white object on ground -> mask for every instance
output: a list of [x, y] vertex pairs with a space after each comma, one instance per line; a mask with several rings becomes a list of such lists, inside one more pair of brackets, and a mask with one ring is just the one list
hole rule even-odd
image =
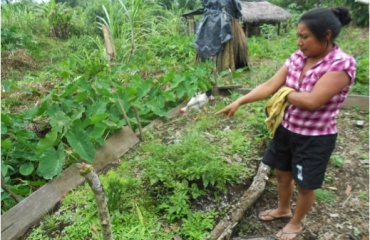
[[207, 93], [196, 93], [190, 100], [185, 107], [181, 108], [179, 112], [184, 113], [189, 110], [193, 109], [199, 111], [201, 107], [202, 107], [206, 104], [207, 104], [210, 99], [212, 100], [214, 96], [210, 95], [208, 97]]

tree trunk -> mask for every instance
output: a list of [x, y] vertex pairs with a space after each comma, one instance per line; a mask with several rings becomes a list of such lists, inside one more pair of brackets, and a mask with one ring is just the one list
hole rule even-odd
[[261, 195], [265, 188], [267, 176], [270, 170], [270, 167], [266, 165], [261, 162], [258, 170], [250, 187], [228, 213], [217, 225], [211, 232], [211, 240], [231, 239], [232, 233], [234, 228], [235, 228], [239, 221], [243, 216], [246, 210], [251, 207], [258, 198]]
[[109, 212], [107, 205], [107, 200], [105, 194], [98, 176], [91, 165], [83, 163], [77, 165], [81, 175], [85, 178], [94, 193], [96, 202], [101, 223], [102, 227], [103, 235], [103, 239], [106, 240], [112, 240], [112, 234], [110, 217]]

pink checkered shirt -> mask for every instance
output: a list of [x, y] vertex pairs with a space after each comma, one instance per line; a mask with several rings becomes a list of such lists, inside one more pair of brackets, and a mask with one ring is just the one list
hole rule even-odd
[[286, 81], [286, 86], [293, 88], [299, 92], [311, 92], [317, 81], [326, 73], [332, 71], [345, 71], [350, 78], [350, 82], [340, 93], [335, 96], [327, 103], [318, 110], [312, 111], [304, 110], [291, 105], [286, 108], [284, 117], [282, 122], [282, 126], [291, 131], [298, 134], [312, 136], [333, 134], [337, 133], [336, 122], [336, 117], [339, 112], [339, 108], [346, 98], [351, 86], [354, 82], [356, 71], [356, 63], [354, 58], [344, 52], [336, 45], [335, 45], [332, 51], [326, 55], [324, 59], [323, 59], [310, 69], [304, 75], [301, 83], [299, 83], [299, 77], [307, 58], [303, 54], [300, 50], [299, 50], [292, 54], [290, 58], [286, 60], [285, 65], [288, 69], [288, 73]]

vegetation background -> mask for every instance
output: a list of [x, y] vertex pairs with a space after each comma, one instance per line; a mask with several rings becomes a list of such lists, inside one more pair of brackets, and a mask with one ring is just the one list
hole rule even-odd
[[[115, 132], [128, 124], [122, 115], [121, 105], [127, 113], [130, 123], [135, 130], [138, 124], [133, 109], [135, 106], [144, 125], [159, 117], [167, 117], [168, 111], [188, 99], [197, 92], [209, 89], [216, 80], [212, 74], [212, 63], [195, 64], [194, 36], [186, 34], [187, 24], [180, 15], [201, 7], [201, 1], [83, 0], [52, 1], [42, 4], [26, 1], [12, 3], [10, 1], [1, 1], [1, 179], [21, 200], [59, 174], [68, 166], [80, 161], [92, 162], [96, 148]], [[252, 165], [244, 166], [245, 172], [234, 168], [210, 153], [217, 151], [194, 140], [201, 137], [190, 133], [184, 137], [184, 146], [170, 150], [185, 159], [172, 160], [161, 144], [143, 147], [150, 153], [143, 153], [149, 161], [124, 164], [116, 171], [110, 172], [103, 178], [110, 194], [118, 193], [109, 197], [113, 216], [119, 215], [116, 234], [122, 232], [133, 234], [128, 239], [164, 239], [177, 233], [187, 239], [199, 239], [205, 236], [220, 212], [215, 210], [193, 213], [191, 201], [211, 193], [214, 195], [227, 191], [227, 186], [251, 178], [250, 169]], [[230, 73], [220, 73], [218, 83], [237, 83], [251, 88], [269, 78], [296, 48], [295, 22], [301, 13], [316, 6], [318, 0], [270, 1], [287, 9], [293, 17], [287, 24], [287, 32], [278, 37], [273, 25], [263, 25], [261, 35], [246, 39], [252, 64], [251, 69], [240, 69], [230, 75]], [[369, 80], [368, 6], [350, 0], [321, 1], [323, 7], [346, 6], [350, 8], [354, 19], [352, 25], [344, 29], [338, 39], [339, 46], [356, 57], [358, 74], [351, 94], [368, 95]], [[78, 189], [62, 203], [67, 209], [81, 209], [79, 215], [63, 215], [62, 219], [46, 218], [46, 228], [53, 229], [60, 223], [70, 226], [71, 231], [63, 234], [73, 239], [74, 233], [78, 238], [92, 237], [90, 227], [96, 223], [96, 211], [85, 203], [92, 203], [92, 196], [86, 196]], [[257, 110], [250, 110], [257, 115], [250, 116], [251, 134], [256, 137], [257, 148], [267, 136], [263, 125], [263, 114]], [[116, 56], [112, 68], [107, 57], [101, 27], [103, 24], [109, 27], [115, 45]], [[1, 211], [3, 213], [16, 204], [15, 199], [2, 188]], [[230, 139], [231, 150], [224, 155], [236, 154], [246, 144], [236, 131], [233, 142]], [[33, 239], [45, 239], [45, 225], [36, 231]], [[204, 156], [186, 156], [194, 151], [191, 149], [205, 149]], [[144, 172], [141, 179], [127, 170], [139, 169]], [[149, 188], [151, 191], [147, 199], [137, 197]], [[159, 159], [168, 159], [168, 163], [159, 166]], [[87, 223], [78, 230], [74, 223]], [[163, 149], [152, 159], [144, 154], [153, 154]], [[214, 165], [205, 164], [207, 159], [214, 159]], [[151, 201], [153, 195], [165, 197]], [[200, 128], [209, 128], [202, 120]], [[190, 159], [205, 159], [195, 163]], [[121, 223], [131, 223], [122, 229]], [[249, 152], [245, 159], [256, 151]]]

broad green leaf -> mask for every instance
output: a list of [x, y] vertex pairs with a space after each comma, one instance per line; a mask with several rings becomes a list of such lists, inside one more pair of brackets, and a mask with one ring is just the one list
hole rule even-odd
[[91, 115], [101, 114], [106, 112], [106, 108], [108, 101], [109, 100], [105, 100], [101, 99], [102, 100], [97, 101], [90, 106], [87, 110], [87, 112], [86, 110], [87, 116], [93, 116]]
[[52, 128], [45, 136], [45, 137], [40, 140], [37, 144], [36, 149], [36, 156], [38, 157], [47, 149], [55, 146], [57, 139], [58, 136], [57, 131], [55, 128]]
[[25, 111], [24, 110], [23, 117], [25, 119], [33, 119], [37, 114], [39, 112], [38, 107], [33, 107], [29, 109]]
[[88, 94], [88, 92], [86, 91], [84, 91], [80, 93], [75, 96], [75, 98], [77, 102], [82, 102], [87, 98]]
[[110, 115], [107, 113], [100, 113], [102, 114], [97, 114], [90, 117], [90, 124], [95, 124], [102, 121], [108, 117]]
[[64, 92], [61, 96], [62, 98], [67, 97], [73, 94], [78, 90], [78, 86], [77, 86], [72, 83], [70, 84], [66, 87], [65, 86], [65, 90]]
[[79, 156], [84, 160], [91, 162], [94, 160], [95, 156], [95, 149], [94, 145], [90, 139], [89, 135], [83, 130], [81, 129], [76, 129], [75, 132], [69, 131], [66, 135], [67, 140], [70, 145]]
[[52, 147], [49, 148], [45, 150], [43, 154], [40, 156], [39, 165], [37, 170], [37, 174], [42, 177], [46, 179], [51, 179], [61, 173], [62, 171], [65, 160], [65, 156], [63, 144], [60, 144], [57, 150], [56, 150]]
[[34, 170], [34, 166], [33, 163], [29, 162], [25, 163], [24, 163], [20, 166], [19, 170], [20, 174], [24, 175], [22, 176], [27, 176], [31, 174]]
[[3, 121], [2, 123], [1, 121], [1, 135], [7, 134], [8, 130], [8, 129]]
[[60, 111], [59, 111], [50, 115], [50, 123], [53, 129], [54, 127], [58, 132], [62, 132], [65, 133], [68, 129], [71, 123], [71, 119], [67, 116], [66, 116], [64, 112]]
[[76, 120], [81, 119], [82, 115], [85, 111], [85, 108], [81, 106], [80, 108], [76, 109], [75, 110], [75, 111], [71, 117], [71, 121], [75, 121]]
[[103, 137], [105, 132], [107, 128], [107, 126], [103, 123], [98, 123], [94, 125], [92, 130], [89, 134], [91, 137], [93, 139], [101, 145], [105, 142], [104, 141]]
[[13, 145], [11, 140], [9, 139], [3, 139], [5, 140], [1, 140], [1, 148], [9, 150], [11, 149]]
[[6, 114], [2, 113], [1, 116], [1, 122], [3, 123], [7, 123], [7, 124], [11, 123], [11, 121], [10, 117]]

